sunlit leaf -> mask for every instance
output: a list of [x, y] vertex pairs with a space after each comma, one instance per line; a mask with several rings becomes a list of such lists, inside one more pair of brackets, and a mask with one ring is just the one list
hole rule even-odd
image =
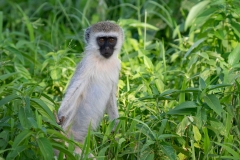
[[178, 125], [177, 127], [176, 134], [180, 135], [178, 136], [183, 136], [185, 131], [187, 128], [191, 123], [189, 120], [189, 117], [185, 116], [182, 120]]
[[206, 38], [201, 38], [203, 39], [200, 39], [193, 44], [184, 56], [183, 60], [184, 60], [191, 54], [193, 50], [206, 40]]
[[203, 1], [192, 7], [187, 17], [185, 24], [185, 31], [191, 24], [192, 26], [193, 21], [197, 16], [200, 12], [202, 12], [209, 3], [211, 1], [206, 0], [204, 1]]
[[210, 122], [211, 128], [211, 129], [217, 133], [218, 134], [222, 135], [227, 136], [227, 132], [225, 127], [223, 123], [216, 121], [211, 120]]
[[144, 56], [144, 63], [148, 69], [152, 69], [153, 71], [153, 65], [150, 59], [146, 56]]
[[228, 63], [232, 66], [238, 63], [239, 63], [240, 57], [240, 44], [237, 44], [237, 45], [233, 51], [229, 54], [228, 59]]
[[31, 77], [31, 76], [28, 70], [22, 65], [18, 63], [16, 63], [15, 66], [16, 70], [18, 71], [20, 76], [24, 77], [25, 79], [29, 79], [30, 81]]
[[194, 125], [193, 126], [194, 139], [199, 142], [200, 141], [202, 137], [200, 132], [198, 128]]
[[36, 98], [33, 98], [30, 100], [38, 105], [33, 107], [37, 107], [35, 108], [39, 109], [40, 112], [42, 112], [40, 113], [49, 118], [51, 118], [49, 120], [55, 121], [55, 117], [54, 116], [52, 111], [51, 113], [51, 111], [45, 103], [41, 100]]

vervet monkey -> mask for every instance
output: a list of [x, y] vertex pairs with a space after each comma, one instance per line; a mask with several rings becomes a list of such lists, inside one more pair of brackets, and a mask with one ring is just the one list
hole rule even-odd
[[58, 118], [64, 131], [69, 135], [73, 135], [74, 139], [79, 142], [83, 143], [88, 131], [88, 127], [91, 125], [92, 129], [97, 129], [101, 120], [106, 112], [109, 116], [111, 121], [119, 117], [118, 113], [116, 97], [116, 93], [119, 76], [120, 67], [120, 62], [117, 56], [121, 49], [123, 42], [124, 34], [123, 36], [123, 31], [118, 25], [108, 21], [104, 21], [95, 24], [85, 30], [85, 39], [86, 45], [83, 59], [78, 65], [68, 87], [58, 112]]

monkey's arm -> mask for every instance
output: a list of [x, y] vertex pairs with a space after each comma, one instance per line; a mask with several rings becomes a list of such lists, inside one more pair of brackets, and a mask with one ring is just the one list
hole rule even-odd
[[83, 79], [82, 66], [84, 66], [80, 63], [77, 68], [74, 74], [66, 91], [66, 93], [64, 97], [60, 107], [58, 111], [58, 116], [59, 120], [63, 120], [60, 122], [64, 124], [64, 125], [68, 125], [70, 123], [76, 112], [75, 112], [81, 100], [81, 96], [84, 91], [86, 84], [85, 85], [86, 81]]
[[112, 120], [117, 119], [119, 117], [117, 105], [116, 93], [116, 89], [117, 85], [114, 85], [112, 90], [110, 96], [107, 106], [106, 111], [109, 116], [109, 119]]
[[109, 119], [112, 120], [110, 121], [115, 120], [115, 122], [114, 129], [113, 127], [112, 132], [115, 132], [117, 126], [119, 122], [119, 120], [116, 120], [119, 116], [118, 112], [117, 103], [116, 94], [115, 96], [116, 92], [115, 85], [113, 90], [112, 88], [112, 90], [108, 103], [106, 110], [106, 112], [109, 116]]

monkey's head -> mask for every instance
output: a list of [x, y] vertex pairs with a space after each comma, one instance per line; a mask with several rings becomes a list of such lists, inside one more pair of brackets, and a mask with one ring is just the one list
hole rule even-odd
[[117, 54], [120, 50], [123, 42], [123, 32], [122, 28], [115, 24], [109, 21], [104, 21], [95, 24], [86, 29], [85, 34], [86, 49], [89, 50], [98, 50], [101, 56], [102, 56], [107, 59], [111, 57], [113, 54]]

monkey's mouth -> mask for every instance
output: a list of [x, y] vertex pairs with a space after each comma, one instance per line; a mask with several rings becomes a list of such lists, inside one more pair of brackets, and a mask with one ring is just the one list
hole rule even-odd
[[113, 50], [104, 50], [102, 51], [100, 50], [101, 55], [106, 58], [108, 58], [112, 56], [113, 52]]

